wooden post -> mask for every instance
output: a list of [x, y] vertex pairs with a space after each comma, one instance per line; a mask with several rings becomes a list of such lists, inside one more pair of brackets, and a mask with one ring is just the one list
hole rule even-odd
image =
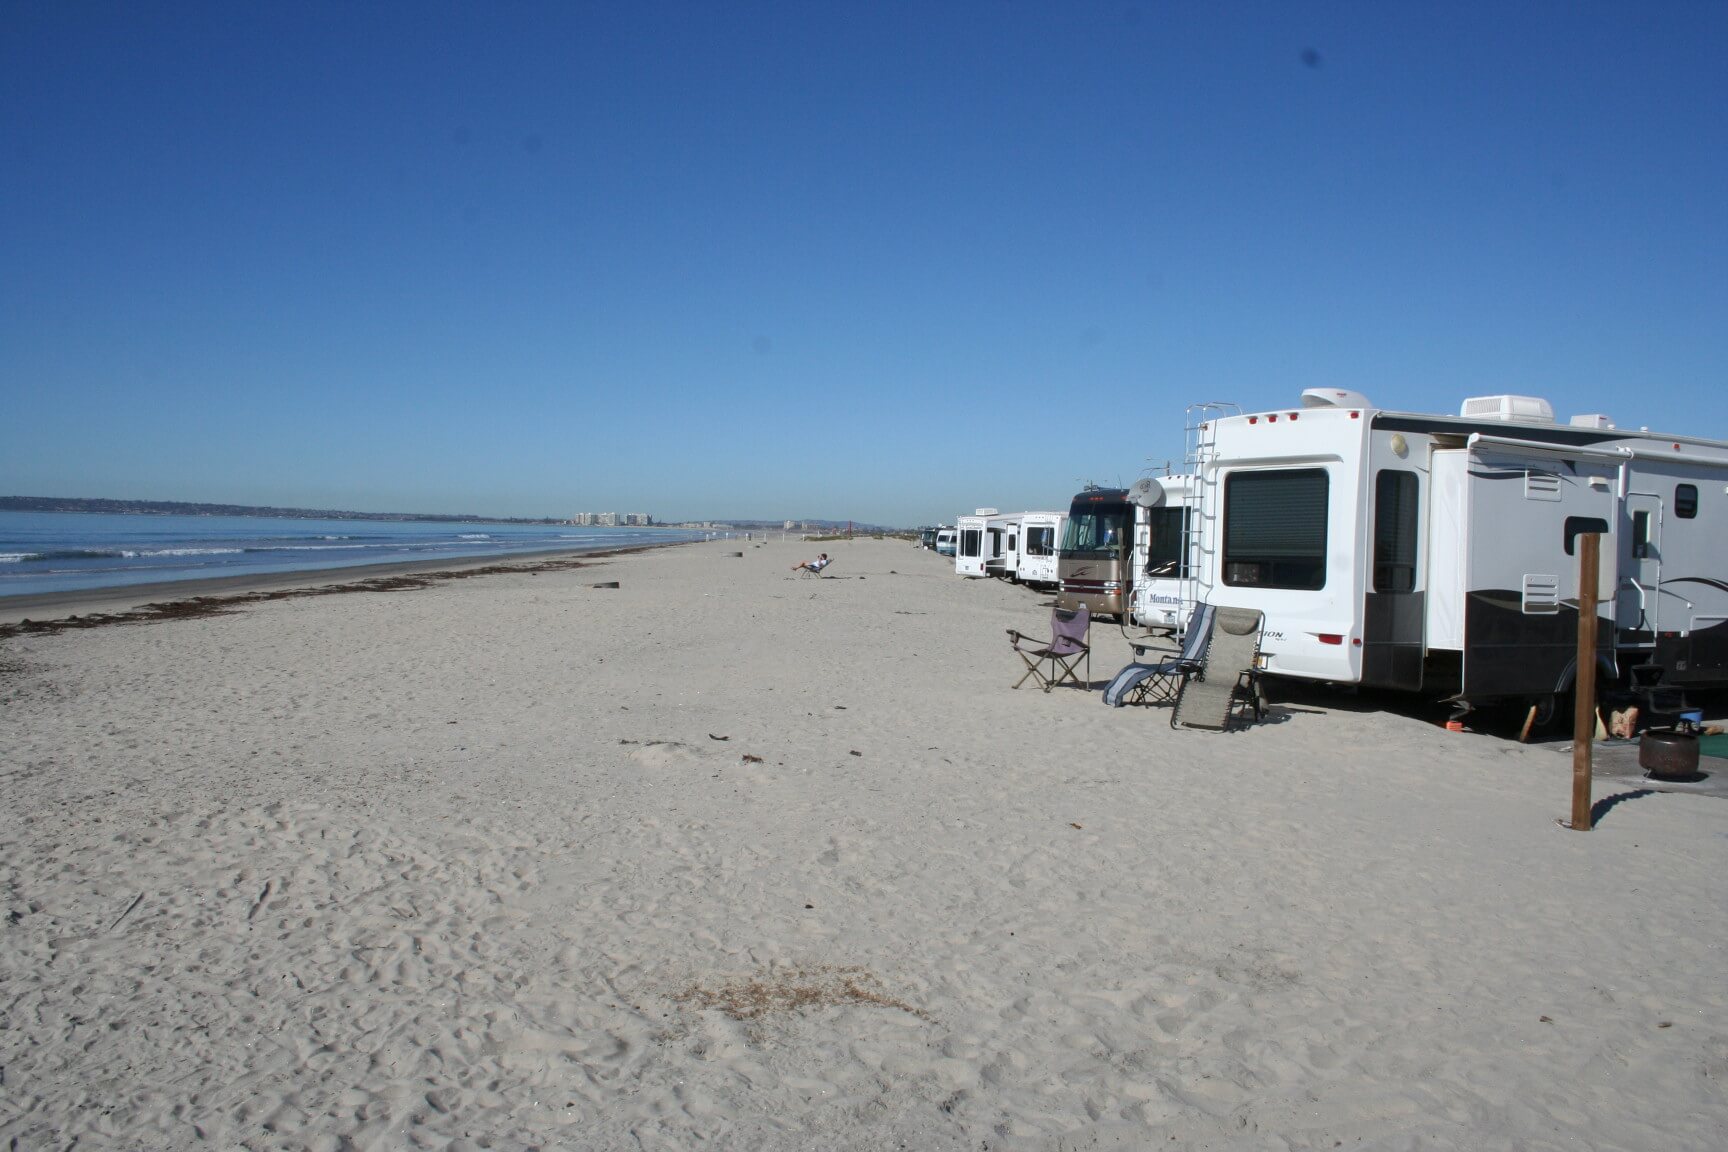
[[1569, 826], [1574, 830], [1587, 831], [1592, 829], [1592, 754], [1596, 727], [1595, 692], [1596, 678], [1597, 604], [1600, 534], [1584, 533], [1576, 536], [1580, 560], [1579, 580], [1573, 759], [1572, 817]]

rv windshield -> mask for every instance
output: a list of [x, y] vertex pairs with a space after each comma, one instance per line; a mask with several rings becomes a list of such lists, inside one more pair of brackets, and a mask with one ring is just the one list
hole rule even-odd
[[1115, 553], [1121, 545], [1124, 537], [1124, 508], [1114, 507], [1071, 512], [1063, 535], [1061, 549], [1064, 554], [1085, 553]]

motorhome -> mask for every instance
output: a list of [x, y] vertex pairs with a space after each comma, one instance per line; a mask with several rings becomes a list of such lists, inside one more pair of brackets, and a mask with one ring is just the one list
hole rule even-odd
[[1015, 576], [1020, 583], [1037, 588], [1055, 589], [1059, 582], [1058, 564], [1059, 544], [1067, 517], [1063, 512], [1027, 512], [1020, 515], [1019, 545]]
[[1517, 395], [1466, 399], [1457, 417], [1378, 410], [1357, 392], [1310, 388], [1297, 408], [1223, 417], [1201, 425], [1193, 457], [1197, 473], [1192, 499], [1198, 569], [1191, 599], [1264, 611], [1261, 658], [1267, 672], [1289, 677], [1418, 691], [1467, 705], [1514, 699], [1549, 705], [1574, 679], [1579, 583], [1578, 536], [1600, 533], [1599, 663], [1612, 683], [1685, 687], [1728, 684], [1728, 442], [1618, 429], [1603, 415], [1576, 416], [1560, 425], [1547, 401]]
[[964, 515], [956, 517], [957, 549], [955, 554], [957, 574], [968, 577], [982, 577], [986, 575], [986, 529], [989, 518], [998, 514], [998, 510], [993, 508], [980, 508], [971, 515]]
[[918, 529], [918, 547], [922, 550], [933, 550], [936, 542], [938, 528], [933, 526], [925, 526]]
[[1129, 502], [1127, 489], [1089, 486], [1073, 498], [1059, 548], [1057, 606], [1070, 611], [1085, 605], [1093, 616], [1108, 615], [1120, 618], [1127, 608], [1132, 581], [1131, 546], [1136, 507]]
[[941, 527], [936, 532], [934, 548], [938, 555], [955, 556], [957, 548], [957, 532], [955, 528], [949, 527]]
[[1174, 633], [1184, 627], [1195, 596], [1195, 582], [1199, 569], [1198, 537], [1193, 512], [1194, 478], [1189, 474], [1140, 479], [1128, 491], [1128, 499], [1135, 509], [1130, 571], [1129, 616], [1133, 623]]

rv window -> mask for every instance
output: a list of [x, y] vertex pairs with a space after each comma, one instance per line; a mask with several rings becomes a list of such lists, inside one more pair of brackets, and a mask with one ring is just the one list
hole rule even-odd
[[1634, 558], [1643, 559], [1649, 557], [1649, 539], [1650, 513], [1646, 510], [1639, 510], [1632, 513], [1632, 527], [1631, 550]]
[[1568, 556], [1575, 555], [1575, 538], [1581, 534], [1605, 534], [1609, 531], [1607, 521], [1599, 517], [1590, 517], [1570, 516], [1564, 520], [1564, 551]]
[[1696, 518], [1698, 503], [1698, 488], [1692, 484], [1680, 484], [1676, 486], [1675, 499], [1675, 512], [1677, 517], [1687, 519]]
[[1054, 527], [1035, 527], [1027, 530], [1025, 540], [1025, 554], [1031, 556], [1048, 556], [1053, 552], [1054, 532]]
[[960, 532], [960, 551], [962, 556], [973, 557], [980, 555], [981, 543], [981, 531], [976, 529], [967, 529]]
[[1148, 549], [1146, 571], [1148, 576], [1183, 578], [1187, 576], [1184, 533], [1188, 510], [1184, 508], [1157, 508], [1148, 511]]
[[1373, 587], [1376, 592], [1409, 593], [1415, 589], [1417, 559], [1418, 479], [1414, 471], [1382, 470], [1376, 480]]
[[1325, 586], [1329, 483], [1324, 469], [1233, 472], [1225, 483], [1224, 578], [1227, 585], [1316, 590]]

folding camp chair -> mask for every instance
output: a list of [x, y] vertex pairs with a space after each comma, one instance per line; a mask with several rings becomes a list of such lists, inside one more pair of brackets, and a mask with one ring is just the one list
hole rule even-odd
[[828, 567], [832, 565], [834, 559], [830, 558], [824, 563], [816, 567], [813, 562], [800, 565], [797, 570], [797, 574], [801, 577], [810, 577], [821, 578]]
[[1146, 660], [1150, 647], [1139, 644], [1132, 645], [1140, 659], [1124, 667], [1110, 682], [1104, 692], [1104, 702], [1117, 708], [1129, 703], [1162, 703], [1174, 700], [1189, 677], [1201, 672], [1214, 627], [1215, 611], [1212, 605], [1199, 603], [1195, 607], [1186, 628], [1181, 649], [1173, 652], [1165, 651], [1162, 659]]
[[1186, 677], [1179, 688], [1171, 719], [1171, 726], [1227, 731], [1233, 719], [1250, 711], [1257, 721], [1264, 715], [1265, 703], [1259, 679], [1258, 652], [1263, 615], [1257, 610], [1218, 607], [1202, 675]]
[[[1026, 665], [1027, 671], [1013, 687], [1017, 689], [1028, 678], [1034, 678], [1046, 693], [1058, 683], [1069, 683], [1087, 690], [1090, 686], [1089, 643], [1090, 616], [1088, 607], [1082, 605], [1074, 611], [1053, 609], [1051, 621], [1051, 638], [1046, 646], [1039, 648], [1024, 648], [1022, 641], [1037, 643], [1035, 639], [1012, 629], [1007, 630], [1013, 648]], [[1075, 668], [1083, 659], [1086, 667], [1086, 682], [1081, 682]], [[1048, 671], [1043, 667], [1048, 661]]]

